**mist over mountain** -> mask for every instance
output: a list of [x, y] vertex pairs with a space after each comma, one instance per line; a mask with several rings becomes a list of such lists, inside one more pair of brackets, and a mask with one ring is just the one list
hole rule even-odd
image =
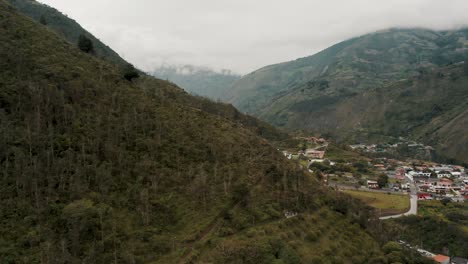
[[204, 67], [191, 65], [170, 65], [166, 64], [154, 69], [151, 73], [155, 77], [173, 82], [179, 86], [192, 94], [207, 97], [216, 100], [223, 98], [226, 91], [228, 91], [234, 82], [241, 78], [241, 76], [229, 70], [221, 70], [217, 71], [208, 67]]

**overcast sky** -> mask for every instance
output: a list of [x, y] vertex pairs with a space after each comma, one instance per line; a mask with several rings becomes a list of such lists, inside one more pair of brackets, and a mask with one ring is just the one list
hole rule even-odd
[[281, 0], [103, 0], [38, 0], [54, 7], [76, 20], [85, 28], [110, 46], [122, 56], [140, 68], [148, 71], [163, 63], [172, 64], [190, 64], [229, 69], [242, 74], [250, 72], [263, 66], [311, 55], [337, 42], [370, 32], [391, 27], [425, 27], [435, 29], [447, 29], [468, 25], [468, 0]]

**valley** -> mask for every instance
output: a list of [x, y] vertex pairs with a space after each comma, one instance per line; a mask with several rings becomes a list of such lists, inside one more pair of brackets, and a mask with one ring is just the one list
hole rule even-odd
[[466, 52], [466, 29], [440, 32], [420, 29], [389, 29], [344, 41], [311, 56], [262, 68], [245, 76], [228, 89], [223, 100], [232, 103], [241, 110], [254, 115], [265, 121], [292, 131], [301, 130], [329, 135], [340, 141], [379, 143], [389, 138], [397, 138], [401, 136], [433, 146], [441, 160], [456, 160], [460, 162], [468, 162], [467, 141], [466, 105], [468, 101], [466, 83], [468, 65], [464, 62], [468, 56]]
[[[96, 26], [88, 30], [57, 9], [33, 0], [0, 0], [0, 264], [156, 263], [349, 264], [443, 263], [437, 259], [468, 259], [467, 199], [468, 191], [468, 62], [467, 29], [439, 30], [404, 28], [383, 30], [346, 40], [311, 56], [269, 66], [241, 76], [230, 71], [184, 64], [162, 64], [147, 73], [132, 63], [90, 32], [99, 32]], [[114, 24], [107, 24], [104, 14], [112, 13], [113, 19], [131, 18], [124, 24], [136, 32], [152, 32], [158, 28], [176, 28], [176, 41], [171, 34], [149, 35], [174, 47], [166, 57], [186, 56], [196, 62], [199, 58], [191, 40], [192, 53], [178, 51], [196, 27], [209, 27], [208, 16], [183, 26], [138, 24], [140, 1], [134, 9], [117, 12], [126, 3], [96, 4], [92, 11], [102, 12], [108, 39], [130, 45], [129, 37], [145, 42], [140, 34], [122, 30], [114, 37]], [[139, 54], [151, 51], [149, 43], [143, 49], [132, 49]], [[158, 15], [163, 16], [165, 6], [161, 1]], [[216, 50], [216, 56], [229, 54]]]

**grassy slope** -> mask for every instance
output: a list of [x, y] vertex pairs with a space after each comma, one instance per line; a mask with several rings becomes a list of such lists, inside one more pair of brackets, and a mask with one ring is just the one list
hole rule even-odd
[[380, 215], [388, 215], [402, 213], [408, 211], [409, 207], [409, 197], [406, 195], [395, 194], [391, 194], [372, 192], [359, 191], [345, 190], [344, 192], [352, 196], [361, 200], [370, 206], [375, 208], [380, 209]]
[[[124, 80], [119, 68], [83, 53], [49, 30], [20, 15], [0, 0], [0, 122], [1, 214], [0, 257], [3, 263], [36, 263], [40, 262], [69, 263], [93, 262], [100, 263], [134, 263], [187, 261], [192, 258], [219, 258], [225, 248], [220, 243], [232, 243], [229, 249], [246, 258], [251, 253], [263, 260], [274, 258], [287, 262], [291, 254], [303, 257], [310, 253], [301, 242], [292, 250], [284, 243], [277, 244], [278, 236], [272, 232], [269, 250], [235, 251], [237, 245], [256, 245], [256, 241], [240, 234], [262, 222], [278, 229], [283, 210], [303, 212], [305, 218], [298, 218], [299, 225], [309, 225], [308, 216], [322, 209], [342, 225], [329, 227], [329, 232], [340, 233], [354, 222], [366, 226], [370, 213], [348, 197], [336, 197], [323, 190], [259, 136], [266, 133], [261, 123], [241, 114], [231, 107], [189, 96], [180, 89], [166, 82], [146, 77], [131, 83]], [[340, 251], [339, 243], [346, 243], [347, 236], [315, 248], [317, 255], [355, 256], [365, 261], [381, 254], [377, 243], [360, 227], [353, 227], [349, 234], [368, 246], [367, 255], [349, 245], [348, 251]], [[291, 241], [301, 241], [302, 234], [291, 234]], [[326, 225], [324, 218], [318, 217], [313, 225]], [[288, 250], [288, 256], [281, 255], [282, 249]]]

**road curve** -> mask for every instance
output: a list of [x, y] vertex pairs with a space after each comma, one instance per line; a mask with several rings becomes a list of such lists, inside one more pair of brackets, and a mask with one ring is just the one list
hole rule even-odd
[[384, 220], [394, 218], [398, 218], [404, 216], [413, 215], [417, 215], [417, 201], [418, 203], [417, 189], [413, 181], [411, 181], [410, 192], [410, 207], [409, 211], [406, 212], [401, 214], [379, 217], [380, 220]]
[[410, 207], [409, 211], [406, 212], [401, 214], [379, 217], [380, 220], [384, 220], [394, 218], [398, 218], [404, 216], [412, 215], [416, 215], [417, 213], [417, 204], [418, 198], [416, 194], [411, 194], [410, 199]]

